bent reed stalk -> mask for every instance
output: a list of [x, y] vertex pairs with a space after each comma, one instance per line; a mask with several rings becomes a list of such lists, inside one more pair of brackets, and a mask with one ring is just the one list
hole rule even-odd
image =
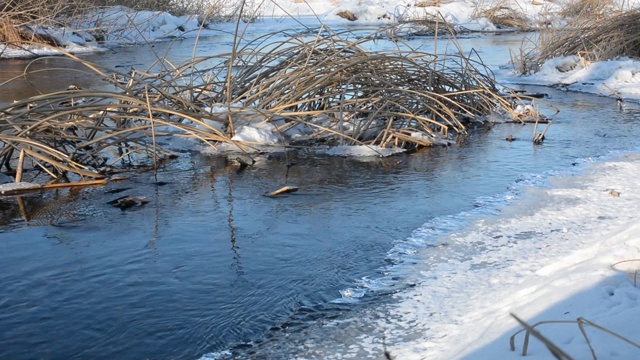
[[[411, 149], [446, 142], [454, 134], [466, 134], [466, 124], [499, 113], [510, 113], [517, 98], [500, 96], [491, 73], [481, 62], [460, 54], [430, 54], [397, 45], [397, 50], [372, 52], [364, 49], [385, 32], [355, 37], [353, 30], [337, 33], [323, 25], [318, 29], [292, 34], [285, 32], [266, 34], [235, 49], [233, 53], [193, 59], [177, 66], [161, 56], [146, 69], [123, 73], [84, 61], [70, 54], [65, 55], [85, 65], [87, 71], [98, 75], [115, 87], [114, 91], [69, 89], [33, 97], [0, 108], [0, 163], [9, 173], [28, 164], [57, 179], [73, 174], [83, 177], [101, 178], [117, 171], [117, 167], [141, 166], [156, 167], [160, 161], [173, 155], [163, 147], [162, 137], [187, 137], [215, 146], [222, 143], [233, 144], [241, 151], [265, 144], [242, 143], [231, 138], [235, 129], [248, 124], [268, 124], [281, 136], [279, 146], [311, 146], [319, 144], [360, 144]], [[308, 133], [304, 139], [287, 136], [289, 130], [303, 127]], [[18, 162], [20, 153], [25, 158]]]

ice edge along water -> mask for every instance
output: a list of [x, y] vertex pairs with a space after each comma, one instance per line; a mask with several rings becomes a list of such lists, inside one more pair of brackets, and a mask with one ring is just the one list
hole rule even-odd
[[[622, 260], [640, 257], [639, 192], [635, 176], [640, 172], [640, 153], [634, 152], [612, 152], [606, 156], [577, 160], [578, 166], [563, 170], [551, 170], [542, 174], [524, 174], [504, 193], [476, 199], [474, 209], [453, 215], [434, 218], [415, 230], [409, 238], [398, 240], [387, 256], [390, 264], [380, 270], [381, 277], [365, 277], [349, 288], [343, 289], [335, 302], [354, 303], [363, 297], [382, 291], [393, 293], [393, 301], [369, 310], [364, 320], [379, 330], [373, 333], [360, 333], [337, 345], [316, 344], [303, 358], [338, 359], [380, 355], [382, 333], [386, 347], [396, 359], [520, 358], [520, 343], [516, 352], [509, 351], [508, 339], [518, 328], [509, 313], [514, 313], [531, 322], [542, 320], [574, 320], [580, 315], [631, 338], [640, 332], [640, 324], [634, 321], [636, 309], [640, 307], [640, 291], [634, 285], [623, 268], [612, 269], [611, 265]], [[576, 325], [569, 327], [545, 328], [545, 332], [577, 358], [590, 357], [589, 350]], [[638, 349], [609, 341], [597, 349], [613, 358], [627, 358], [638, 354]], [[551, 359], [550, 354], [540, 343], [531, 342], [528, 359]], [[218, 359], [231, 357], [229, 350], [204, 355], [201, 359]], [[338, 328], [350, 319], [327, 321], [325, 326]], [[607, 336], [602, 334], [591, 334], [592, 338]]]
[[[586, 165], [584, 171], [551, 172], [542, 177], [533, 177], [489, 201], [489, 205], [445, 219], [435, 219], [414, 232], [414, 236], [392, 250], [414, 263], [412, 278], [418, 285], [394, 294], [396, 302], [375, 310], [376, 327], [385, 335], [387, 347], [396, 359], [455, 359], [520, 358], [521, 343], [516, 352], [509, 352], [509, 338], [518, 328], [509, 313], [514, 313], [530, 322], [545, 320], [573, 320], [584, 317], [638, 342], [640, 330], [635, 314], [640, 303], [640, 291], [626, 275], [637, 263], [612, 269], [613, 263], [640, 257], [640, 231], [638, 205], [640, 201], [637, 179], [640, 168], [640, 153], [615, 154]], [[545, 333], [577, 359], [592, 356], [576, 324], [544, 327]], [[639, 353], [638, 349], [601, 332], [591, 331], [591, 339], [599, 346], [596, 353], [612, 358], [631, 358]], [[347, 347], [352, 355], [360, 349], [373, 354], [379, 353], [379, 340], [375, 335], [361, 334], [356, 345]], [[532, 343], [529, 358], [553, 358], [541, 343]], [[437, 251], [421, 251], [426, 245], [437, 246]], [[389, 275], [399, 276], [393, 268], [388, 268]]]

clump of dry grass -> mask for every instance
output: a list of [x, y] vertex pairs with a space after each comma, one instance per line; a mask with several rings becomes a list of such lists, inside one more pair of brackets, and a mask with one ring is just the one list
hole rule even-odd
[[536, 24], [532, 24], [523, 11], [509, 6], [502, 2], [487, 5], [479, 4], [474, 11], [474, 18], [485, 18], [492, 22], [496, 27], [501, 28], [524, 30], [530, 30], [536, 28]]
[[441, 0], [425, 0], [421, 1], [417, 1], [414, 5], [416, 7], [424, 8], [429, 7], [438, 7], [442, 5], [443, 1]]
[[600, 19], [606, 16], [607, 13], [611, 12], [614, 9], [613, 0], [573, 0], [563, 5], [562, 9], [558, 15], [562, 18], [569, 21], [572, 23], [581, 19], [592, 18]]
[[[200, 14], [201, 23], [230, 21], [243, 16], [245, 21], [251, 21], [259, 14], [257, 9], [253, 9], [250, 17], [240, 11], [242, 2], [230, 0], [166, 0], [156, 1], [146, 0], [140, 1], [130, 0], [11, 0], [0, 1], [0, 42], [10, 45], [18, 46], [30, 43], [57, 45], [51, 36], [36, 33], [30, 29], [36, 27], [45, 28], [49, 27], [62, 26], [73, 29], [80, 19], [90, 19], [97, 8], [116, 6], [124, 6], [136, 10], [148, 10], [169, 12], [175, 15], [194, 14]], [[96, 16], [96, 28], [89, 31], [96, 34], [96, 39], [100, 41], [101, 34], [106, 32], [100, 22], [100, 16]], [[135, 28], [137, 24], [133, 23], [127, 25], [131, 28]]]
[[[462, 133], [466, 132], [464, 123], [478, 116], [488, 115], [497, 107], [510, 107], [498, 94], [495, 83], [484, 66], [461, 55], [438, 56], [409, 49], [380, 53], [367, 52], [361, 45], [374, 40], [377, 35], [350, 41], [326, 28], [320, 28], [314, 40], [304, 41], [304, 36], [297, 36], [261, 47], [237, 51], [237, 58], [226, 60], [236, 62], [238, 69], [230, 84], [225, 85], [222, 79], [212, 79], [208, 86], [222, 91], [212, 99], [218, 103], [230, 99], [230, 103], [242, 102], [244, 106], [251, 107], [268, 114], [286, 117], [292, 124], [303, 122], [324, 132], [334, 132], [330, 128], [312, 123], [311, 118], [326, 117], [336, 123], [349, 122], [355, 125], [355, 130], [349, 135], [342, 133], [336, 134], [340, 142], [390, 146], [409, 146], [419, 142], [418, 137], [412, 141], [405, 136], [408, 132], [424, 134], [425, 143], [447, 135], [450, 131]], [[224, 73], [222, 69], [214, 69], [214, 73]]]
[[[170, 65], [158, 60], [162, 70], [155, 73], [136, 71], [127, 74], [103, 70], [70, 54], [65, 55], [85, 65], [88, 73], [101, 76], [109, 81], [116, 87], [117, 91], [98, 91], [78, 89], [73, 87], [63, 91], [45, 94], [22, 100], [0, 108], [0, 165], [19, 180], [23, 171], [30, 170], [33, 178], [42, 172], [54, 180], [68, 180], [70, 175], [100, 179], [120, 168], [137, 167], [155, 168], [163, 161], [176, 156], [157, 144], [161, 139], [167, 137], [196, 138], [203, 142], [214, 142], [229, 141], [228, 137], [211, 127], [207, 120], [214, 116], [177, 95], [178, 89], [187, 87], [177, 74], [171, 74]], [[27, 68], [24, 75], [30, 75]], [[0, 85], [10, 83], [11, 79]]]
[[11, 0], [0, 2], [0, 42], [6, 44], [17, 45], [32, 42], [57, 45], [52, 39], [45, 36], [35, 34], [31, 29], [32, 26], [45, 26], [59, 24], [59, 19], [65, 16], [69, 16], [78, 9], [79, 4], [72, 1], [64, 1], [28, 0], [24, 1]]
[[640, 57], [640, 10], [636, 9], [608, 17], [606, 21], [596, 18], [584, 17], [577, 26], [551, 31], [541, 36], [537, 61], [541, 63], [554, 57], [576, 55], [587, 56], [589, 61], [596, 61], [612, 59], [621, 56]]
[[[164, 136], [190, 136], [213, 141], [226, 139], [216, 135], [214, 130], [185, 123], [185, 119], [191, 119], [187, 112], [181, 113], [168, 107], [162, 107], [162, 102], [153, 100], [157, 93], [150, 90], [145, 94], [134, 96], [116, 93], [81, 90], [69, 90], [35, 97], [0, 109], [0, 141], [2, 145], [0, 153], [0, 163], [10, 172], [25, 169], [38, 169], [56, 179], [72, 174], [93, 178], [101, 178], [112, 171], [118, 162], [126, 166], [154, 166], [163, 160], [174, 156], [156, 145], [157, 140]], [[196, 124], [199, 119], [192, 119]]]
[[58, 0], [53, 1], [43, 0], [10, 0], [0, 2], [0, 19], [9, 20], [16, 26], [39, 24], [45, 24], [55, 22], [56, 18], [62, 15], [68, 15], [78, 8], [82, 6], [79, 2]]
[[5, 43], [19, 43], [22, 39], [21, 35], [17, 29], [9, 19], [0, 19], [0, 42]]
[[[409, 148], [445, 143], [455, 134], [465, 134], [467, 123], [498, 113], [511, 112], [517, 97], [507, 98], [500, 95], [490, 71], [480, 62], [461, 55], [430, 54], [399, 46], [395, 51], [368, 52], [363, 45], [380, 38], [380, 33], [353, 39], [352, 33], [337, 33], [325, 27], [282, 39], [282, 33], [266, 34], [227, 54], [193, 59], [178, 66], [161, 57], [146, 70], [123, 73], [99, 68], [94, 64], [83, 62], [88, 71], [108, 80], [116, 87], [116, 91], [101, 91], [70, 89], [26, 99], [0, 109], [0, 163], [8, 171], [38, 169], [57, 180], [73, 175], [98, 179], [123, 167], [142, 166], [153, 168], [173, 154], [163, 149], [161, 138], [170, 137], [186, 137], [210, 144], [231, 143], [241, 150], [264, 144], [241, 143], [231, 140], [238, 127], [250, 123], [268, 124], [281, 136], [280, 146], [312, 146], [318, 144], [359, 144]], [[294, 138], [286, 135], [293, 128], [305, 128], [307, 136]], [[212, 112], [213, 105], [226, 110]]]

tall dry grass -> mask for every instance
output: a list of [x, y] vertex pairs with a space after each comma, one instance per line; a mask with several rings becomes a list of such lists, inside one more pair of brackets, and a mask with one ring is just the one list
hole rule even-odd
[[640, 9], [630, 10], [631, 11], [610, 13], [605, 20], [594, 16], [586, 16], [573, 26], [547, 32], [541, 35], [539, 45], [539, 53], [536, 60], [541, 63], [549, 59], [561, 56], [578, 55], [590, 61], [599, 61], [612, 59], [621, 56], [640, 57]]
[[[433, 145], [446, 141], [454, 134], [464, 134], [468, 123], [502, 112], [511, 112], [515, 99], [501, 96], [491, 73], [483, 64], [460, 53], [451, 55], [423, 53], [397, 44], [397, 50], [380, 52], [366, 51], [368, 44], [381, 38], [379, 33], [356, 37], [351, 32], [337, 33], [325, 26], [300, 34], [271, 33], [247, 42], [228, 54], [192, 59], [182, 64], [174, 64], [162, 57], [146, 69], [127, 73], [102, 68], [66, 54], [84, 65], [88, 71], [110, 81], [116, 90], [106, 91], [70, 89], [26, 99], [0, 109], [0, 163], [8, 171], [34, 169], [54, 179], [72, 176], [99, 178], [124, 168], [139, 166], [154, 168], [173, 155], [164, 149], [162, 139], [169, 137], [191, 138], [212, 146], [227, 143], [242, 151], [264, 144], [243, 143], [232, 140], [238, 127], [250, 123], [270, 124], [280, 135], [280, 146], [313, 146], [319, 144], [360, 144], [407, 148]], [[287, 132], [295, 127], [307, 129], [305, 139], [287, 137]], [[226, 110], [214, 112], [210, 110], [213, 105]]]
[[325, 27], [316, 30], [316, 38], [305, 41], [306, 35], [294, 36], [283, 41], [268, 40], [271, 34], [237, 51], [235, 58], [223, 57], [224, 62], [235, 61], [237, 70], [229, 83], [221, 75], [227, 69], [212, 67], [207, 87], [218, 90], [211, 100], [221, 103], [240, 103], [263, 112], [270, 118], [276, 115], [286, 117], [294, 122], [303, 122], [324, 132], [333, 130], [308, 122], [309, 117], [326, 117], [339, 124], [346, 121], [357, 124], [355, 131], [347, 137], [345, 133], [337, 134], [341, 143], [364, 143], [373, 145], [408, 144], [412, 142], [404, 136], [412, 131], [422, 133], [434, 139], [451, 132], [466, 132], [464, 123], [478, 116], [490, 114], [496, 107], [505, 108], [510, 106], [499, 95], [489, 70], [481, 63], [461, 55], [443, 55], [424, 53], [408, 48], [384, 52], [368, 52], [362, 46], [377, 39], [379, 33], [354, 41]]
[[[123, 6], [136, 10], [147, 10], [168, 12], [175, 15], [197, 14], [203, 22], [217, 22], [230, 21], [241, 16], [240, 8], [241, 2], [230, 0], [162, 0], [158, 1], [144, 0], [140, 1], [128, 0], [6, 0], [0, 2], [0, 42], [11, 45], [20, 45], [30, 43], [41, 43], [57, 46], [53, 38], [42, 34], [38, 34], [33, 30], [37, 27], [43, 28], [66, 26], [71, 32], [77, 24], [100, 8], [114, 6]], [[98, 21], [95, 29], [88, 29], [99, 38], [104, 33], [109, 31], [108, 24], [102, 24]], [[134, 28], [136, 24], [131, 24], [127, 26]], [[255, 9], [253, 16], [259, 14]]]
[[583, 19], [591, 18], [600, 19], [608, 17], [611, 12], [617, 12], [613, 0], [572, 0], [563, 5], [562, 9], [558, 15], [569, 22], [569, 24], [574, 24], [579, 23]]
[[498, 28], [522, 30], [532, 30], [538, 28], [539, 24], [531, 22], [526, 15], [524, 9], [518, 8], [514, 8], [512, 4], [509, 4], [504, 1], [499, 1], [497, 2], [480, 2], [474, 10], [473, 17], [476, 18], [486, 18]]
[[56, 45], [52, 40], [45, 37], [36, 35], [32, 28], [36, 26], [44, 26], [61, 25], [62, 18], [75, 15], [83, 5], [80, 0], [74, 1], [68, 1], [56, 0], [52, 1], [44, 0], [7, 0], [5, 1], [0, 1], [0, 42], [7, 44], [19, 44], [28, 42], [47, 43], [52, 45]]

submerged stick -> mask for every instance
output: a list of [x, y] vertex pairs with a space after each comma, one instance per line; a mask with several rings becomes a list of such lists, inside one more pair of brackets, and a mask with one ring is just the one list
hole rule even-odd
[[290, 193], [296, 192], [300, 189], [298, 187], [290, 186], [285, 186], [283, 187], [270, 193], [263, 194], [265, 195], [263, 196], [270, 197], [274, 197], [285, 194]]
[[108, 179], [101, 179], [99, 180], [93, 180], [81, 181], [69, 183], [59, 183], [40, 185], [35, 184], [32, 186], [13, 189], [2, 191], [0, 194], [2, 196], [7, 196], [20, 195], [44, 190], [48, 190], [66, 188], [75, 188], [93, 186], [102, 186], [107, 184], [111, 181]]

